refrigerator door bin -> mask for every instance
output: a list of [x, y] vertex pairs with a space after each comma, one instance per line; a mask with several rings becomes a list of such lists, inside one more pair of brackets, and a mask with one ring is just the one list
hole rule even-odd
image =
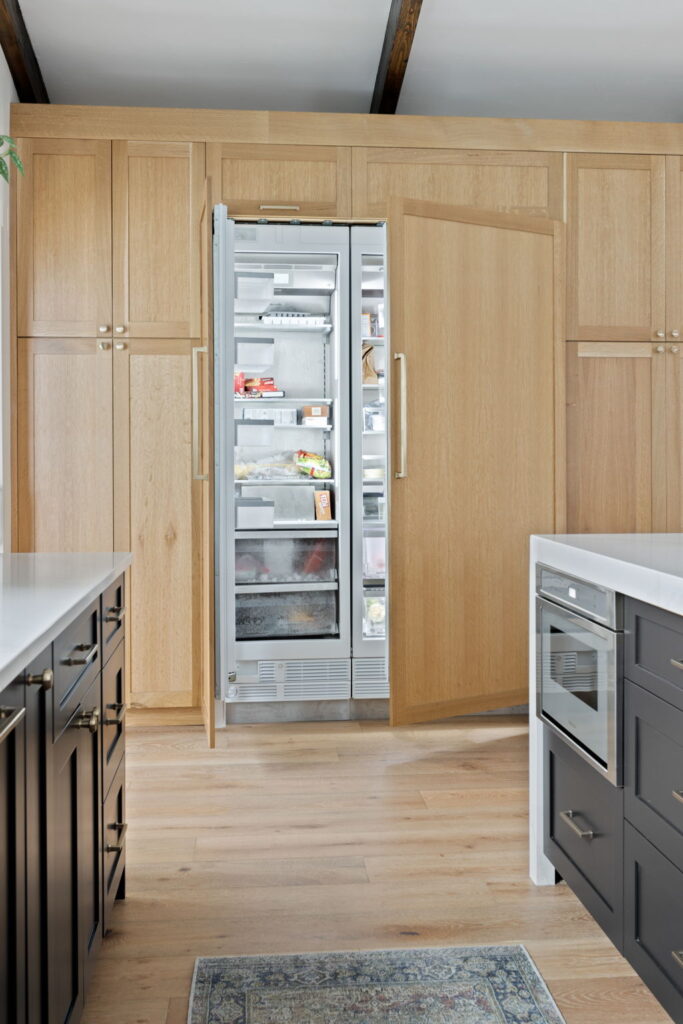
[[384, 637], [386, 632], [386, 596], [383, 588], [365, 588], [363, 595], [363, 636], [368, 637]]
[[250, 497], [248, 498], [237, 498], [235, 502], [236, 522], [236, 529], [269, 529], [273, 527], [275, 502], [259, 497]]
[[270, 537], [236, 538], [236, 584], [326, 583], [335, 582], [338, 578], [337, 565], [337, 541], [335, 536], [321, 536], [317, 533], [313, 534], [304, 531], [301, 535], [274, 535]]
[[339, 634], [338, 617], [338, 593], [336, 584], [316, 584], [310, 586], [288, 588], [286, 584], [277, 589], [265, 587], [238, 587], [236, 594], [236, 616], [237, 640], [286, 639], [295, 639], [311, 637], [334, 637]]

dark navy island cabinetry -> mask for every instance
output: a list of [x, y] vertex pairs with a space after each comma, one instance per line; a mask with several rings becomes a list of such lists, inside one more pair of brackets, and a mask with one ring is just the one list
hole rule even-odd
[[544, 853], [678, 1024], [683, 1024], [683, 617], [627, 597], [624, 604], [623, 789], [605, 781], [559, 737], [545, 727], [545, 766]]
[[99, 593], [68, 622], [62, 616], [59, 633], [0, 691], [0, 949], [0, 1021], [7, 1024], [75, 1024], [80, 1020], [93, 962], [111, 919], [113, 902], [125, 894], [125, 814], [124, 791], [125, 759], [125, 590], [123, 574], [112, 582], [108, 574]]

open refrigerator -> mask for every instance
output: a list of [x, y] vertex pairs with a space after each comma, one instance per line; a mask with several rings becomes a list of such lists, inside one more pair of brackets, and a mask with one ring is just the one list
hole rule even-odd
[[221, 204], [213, 213], [216, 672], [217, 696], [228, 702], [333, 700], [388, 695], [384, 627], [386, 614], [385, 581], [386, 504], [383, 482], [386, 471], [386, 427], [383, 350], [379, 319], [384, 322], [383, 290], [384, 228], [232, 222]]

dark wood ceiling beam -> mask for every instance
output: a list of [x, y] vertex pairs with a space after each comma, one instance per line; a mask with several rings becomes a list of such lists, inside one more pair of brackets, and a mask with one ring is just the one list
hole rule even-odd
[[35, 53], [17, 0], [0, 0], [0, 43], [16, 88], [19, 101], [25, 103], [50, 103], [49, 98]]
[[370, 111], [372, 113], [395, 114], [422, 5], [422, 0], [392, 0]]

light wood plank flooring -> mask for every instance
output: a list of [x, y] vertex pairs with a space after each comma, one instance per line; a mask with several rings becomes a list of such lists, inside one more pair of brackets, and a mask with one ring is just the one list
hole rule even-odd
[[519, 717], [465, 718], [453, 723], [390, 730], [384, 723], [338, 723], [235, 727], [219, 734], [217, 751], [208, 752], [200, 727], [175, 725], [176, 720], [131, 714], [128, 735], [128, 899], [116, 908], [113, 933], [105, 941], [96, 969], [83, 1024], [184, 1024], [195, 956], [523, 942], [539, 967], [569, 1024], [664, 1024], [671, 1021], [565, 885], [538, 889], [528, 881], [526, 868], [527, 818], [526, 723]]

